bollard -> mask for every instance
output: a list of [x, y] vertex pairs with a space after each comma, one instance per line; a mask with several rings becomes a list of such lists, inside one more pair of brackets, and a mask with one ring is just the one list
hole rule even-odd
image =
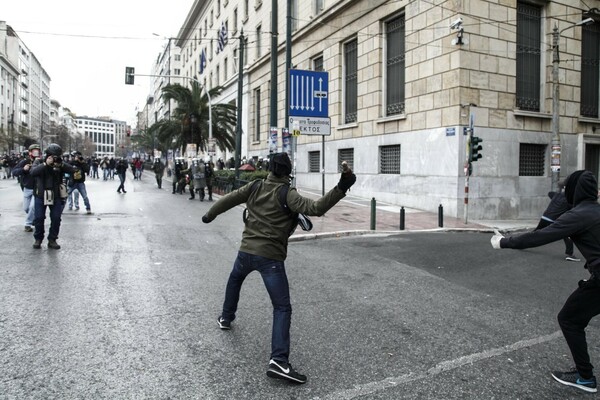
[[376, 201], [374, 197], [373, 197], [371, 201], [371, 213], [370, 230], [376, 230]]
[[440, 204], [438, 208], [438, 225], [439, 227], [443, 227], [443, 206]]
[[400, 210], [400, 226], [399, 228], [400, 230], [404, 230], [405, 228], [405, 210], [403, 206], [402, 206]]

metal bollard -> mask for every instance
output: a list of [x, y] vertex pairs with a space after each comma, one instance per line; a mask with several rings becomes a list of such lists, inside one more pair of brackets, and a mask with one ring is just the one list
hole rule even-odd
[[371, 201], [371, 213], [370, 230], [376, 230], [376, 201], [374, 197], [373, 197]]
[[443, 206], [440, 204], [438, 208], [438, 225], [439, 227], [443, 227]]
[[402, 206], [400, 210], [400, 226], [399, 228], [400, 230], [404, 230], [405, 228], [405, 210], [403, 206]]

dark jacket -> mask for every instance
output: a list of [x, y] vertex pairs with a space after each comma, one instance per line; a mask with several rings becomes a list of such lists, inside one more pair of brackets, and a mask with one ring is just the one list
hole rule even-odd
[[546, 210], [544, 211], [543, 216], [550, 220], [552, 222], [554, 221], [563, 214], [573, 207], [567, 202], [564, 192], [549, 192], [547, 197], [550, 197], [551, 201]]
[[128, 169], [128, 165], [127, 161], [123, 160], [119, 160], [116, 164], [115, 170], [118, 175], [123, 175], [125, 174], [127, 169]]
[[24, 169], [25, 165], [30, 165], [30, 167], [33, 163], [32, 159], [28, 157], [22, 160], [13, 168], [12, 173], [13, 176], [20, 177], [20, 181], [24, 188], [30, 189], [34, 189], [34, 178], [30, 175], [31, 169], [27, 170]]
[[524, 249], [543, 245], [569, 237], [571, 238], [586, 260], [587, 266], [590, 271], [600, 271], [600, 205], [598, 201], [598, 185], [596, 179], [590, 171], [584, 171], [573, 184], [574, 185], [573, 202], [573, 208], [562, 215], [550, 225], [542, 229], [524, 234], [501, 239], [500, 244], [502, 248]]
[[[268, 177], [258, 189], [253, 190], [251, 182], [219, 199], [210, 209], [206, 215], [211, 220], [220, 214], [238, 205], [245, 203], [248, 209], [248, 219], [243, 232], [240, 250], [252, 254], [276, 260], [284, 261], [287, 256], [287, 248], [290, 229], [293, 222], [291, 216], [282, 209], [278, 198], [279, 188], [283, 185], [289, 185], [289, 177], [277, 177], [273, 173], [269, 173]], [[317, 201], [300, 196], [295, 188], [290, 188], [287, 195], [287, 202], [289, 209], [293, 212], [313, 216], [322, 216], [346, 195], [336, 186]]]
[[85, 162], [80, 161], [76, 159], [70, 163], [75, 169], [74, 173], [71, 175], [69, 184], [71, 185], [75, 183], [84, 183], [86, 174], [89, 172], [89, 165]]
[[60, 164], [60, 166], [49, 166], [44, 162], [40, 160], [39, 164], [35, 165], [30, 171], [30, 175], [34, 178], [35, 182], [34, 187], [34, 196], [42, 198], [45, 190], [53, 190], [56, 199], [60, 198], [60, 185], [63, 181], [63, 177], [64, 173], [73, 173], [74, 169], [70, 164], [64, 163]]

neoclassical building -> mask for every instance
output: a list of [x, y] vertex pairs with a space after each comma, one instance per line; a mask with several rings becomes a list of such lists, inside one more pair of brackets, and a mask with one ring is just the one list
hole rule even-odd
[[[465, 191], [468, 129], [472, 124], [475, 135], [482, 139], [481, 159], [473, 163], [469, 184], [468, 219], [536, 219], [547, 205], [553, 170], [560, 168], [560, 178], [577, 169], [600, 170], [599, 95], [600, 23], [581, 24], [598, 20], [599, 0], [534, 0], [408, 1], [292, 0], [290, 54], [286, 50], [286, 4], [260, 0], [196, 0], [182, 24], [176, 43], [181, 50], [181, 76], [195, 77], [208, 87], [222, 85], [225, 89], [221, 97], [212, 101], [238, 103], [238, 80], [242, 79], [242, 156], [257, 157], [268, 155], [273, 119], [278, 133], [278, 150], [282, 147], [280, 130], [290, 124], [285, 112], [293, 89], [286, 84], [287, 68], [327, 72], [330, 135], [301, 135], [295, 139], [296, 184], [319, 190], [324, 178], [327, 189], [335, 184], [342, 159], [350, 163], [359, 177], [352, 194], [408, 207], [435, 211], [441, 203], [448, 215], [460, 217], [465, 213]], [[273, 3], [278, 5], [276, 31], [272, 26], [271, 14]], [[243, 71], [238, 71], [240, 43], [244, 41]], [[271, 43], [276, 40], [275, 75], [273, 75]]]

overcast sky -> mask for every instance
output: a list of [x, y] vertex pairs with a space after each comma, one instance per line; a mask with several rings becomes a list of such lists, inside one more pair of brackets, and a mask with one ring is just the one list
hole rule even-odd
[[0, 9], [0, 18], [13, 28], [38, 59], [51, 78], [50, 97], [80, 116], [108, 116], [118, 120], [124, 120], [135, 126], [136, 107], [142, 109], [149, 90], [149, 78], [136, 77], [134, 86], [124, 84], [124, 72], [126, 66], [134, 67], [137, 74], [150, 74], [152, 65], [168, 41], [164, 37], [176, 37], [192, 5], [195, 0], [171, 0], [166, 2], [153, 0], [104, 0], [99, 2], [75, 0], [3, 0]]

